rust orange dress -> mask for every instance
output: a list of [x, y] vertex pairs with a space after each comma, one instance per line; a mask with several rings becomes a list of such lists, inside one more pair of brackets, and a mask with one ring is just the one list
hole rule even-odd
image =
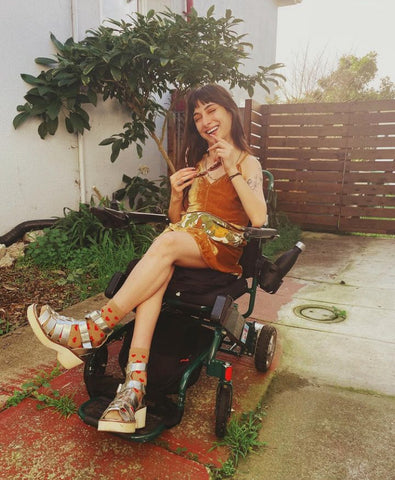
[[[193, 182], [188, 195], [188, 206], [187, 210], [179, 222], [169, 225], [165, 231], [185, 231], [193, 236], [199, 247], [204, 260], [210, 268], [220, 271], [240, 275], [243, 268], [238, 264], [245, 241], [242, 235], [241, 227], [247, 226], [249, 219], [245, 212], [237, 193], [227, 175], [225, 174], [211, 183], [207, 175], [196, 178]], [[198, 173], [204, 169], [201, 160], [196, 167]], [[240, 165], [248, 155], [247, 152], [238, 163], [237, 168], [241, 171]]]

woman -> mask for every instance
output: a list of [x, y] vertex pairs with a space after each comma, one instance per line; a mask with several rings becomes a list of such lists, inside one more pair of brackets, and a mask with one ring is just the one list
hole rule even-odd
[[228, 92], [218, 85], [206, 85], [191, 92], [188, 97], [187, 103], [184, 151], [187, 166], [170, 176], [171, 192], [169, 215], [171, 223], [161, 235], [157, 237], [147, 252], [129, 275], [122, 287], [110, 301], [99, 311], [92, 312], [81, 321], [59, 315], [48, 306], [43, 306], [39, 315], [35, 304], [28, 308], [28, 318], [34, 332], [43, 344], [57, 351], [59, 360], [67, 369], [82, 363], [81, 357], [90, 353], [102, 344], [115, 326], [129, 312], [136, 308], [134, 332], [129, 354], [125, 383], [119, 386], [116, 397], [103, 414], [98, 425], [99, 430], [127, 433], [133, 433], [135, 429], [144, 427], [146, 410], [143, 400], [147, 378], [146, 371], [153, 334], [160, 311], [164, 294], [176, 266], [195, 268], [210, 268], [238, 275], [242, 272], [238, 262], [242, 252], [243, 240], [238, 227], [250, 224], [259, 227], [266, 223], [266, 206], [263, 194], [261, 166], [255, 157], [251, 156], [243, 131], [237, 106]]

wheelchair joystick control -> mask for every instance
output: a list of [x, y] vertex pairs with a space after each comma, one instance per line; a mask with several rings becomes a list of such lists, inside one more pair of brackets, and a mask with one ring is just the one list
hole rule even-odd
[[275, 293], [282, 283], [283, 278], [292, 268], [297, 260], [299, 255], [304, 251], [305, 245], [301, 242], [297, 242], [294, 247], [286, 252], [277, 259], [274, 263], [266, 262], [260, 276], [260, 287], [268, 293]]

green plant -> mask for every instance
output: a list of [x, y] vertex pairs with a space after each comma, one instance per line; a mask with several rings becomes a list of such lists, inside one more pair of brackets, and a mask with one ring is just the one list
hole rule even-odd
[[37, 391], [32, 392], [32, 396], [38, 401], [37, 408], [42, 409], [50, 407], [54, 408], [57, 411], [64, 417], [68, 418], [77, 411], [77, 407], [72, 397], [65, 395], [60, 395], [59, 390], [51, 390], [50, 395], [42, 393], [38, 393]]
[[263, 254], [271, 259], [277, 254], [281, 252], [285, 251], [291, 248], [296, 242], [300, 240], [302, 232], [299, 226], [295, 225], [290, 222], [285, 214], [280, 212], [276, 214], [277, 226], [275, 227], [278, 231], [279, 237], [275, 239], [264, 244], [262, 252]]
[[131, 209], [135, 211], [142, 211], [156, 213], [166, 213], [170, 198], [170, 186], [168, 177], [164, 176], [161, 176], [158, 185], [153, 181], [138, 176], [130, 177], [124, 174], [122, 180], [125, 183], [125, 187], [115, 192], [115, 197], [118, 202], [127, 198]]
[[[20, 389], [14, 390], [13, 395], [9, 398], [7, 400], [4, 408], [9, 408], [17, 405], [23, 401], [24, 399], [29, 397], [34, 398], [38, 401], [37, 408], [53, 407], [63, 415], [67, 417], [76, 412], [76, 406], [72, 398], [66, 395], [61, 396], [57, 390], [51, 389], [50, 383], [52, 379], [58, 376], [61, 372], [59, 366], [57, 366], [49, 373], [42, 372], [36, 375], [35, 377], [21, 385]], [[37, 392], [41, 387], [48, 388], [48, 394]]]
[[8, 320], [7, 320], [0, 318], [0, 336], [4, 335], [10, 332], [11, 330], [11, 325]]
[[333, 306], [332, 305], [332, 309], [334, 314], [337, 318], [343, 318], [341, 319], [345, 320], [347, 316], [347, 314], [346, 310], [342, 309], [338, 309], [337, 307]]
[[213, 470], [214, 479], [218, 480], [229, 477], [234, 475], [239, 462], [241, 458], [245, 458], [250, 452], [266, 444], [263, 442], [259, 441], [259, 434], [262, 424], [262, 420], [264, 413], [261, 402], [255, 410], [243, 413], [238, 417], [231, 418], [227, 428], [227, 432], [223, 440], [214, 443], [212, 448], [216, 448], [220, 446], [224, 446], [228, 448], [230, 453], [228, 459], [222, 464], [221, 468]]
[[[214, 7], [210, 7], [206, 16], [200, 17], [193, 8], [187, 16], [174, 13], [170, 11], [156, 13], [152, 10], [145, 15], [137, 14], [127, 22], [111, 20], [92, 31], [80, 42], [74, 42], [71, 38], [62, 43], [51, 33], [51, 39], [58, 52], [54, 58], [35, 58], [35, 62], [46, 67], [37, 77], [22, 73], [23, 80], [32, 86], [25, 96], [26, 103], [17, 107], [18, 113], [13, 122], [16, 129], [28, 118], [36, 117], [41, 120], [38, 130], [41, 139], [56, 133], [60, 118], [64, 117], [67, 131], [71, 133], [82, 133], [90, 128], [90, 120], [85, 104], [97, 105], [99, 95], [104, 101], [109, 98], [114, 99], [129, 110], [130, 120], [124, 124], [123, 131], [102, 141], [100, 145], [111, 145], [111, 161], [115, 161], [121, 151], [134, 144], [141, 158], [144, 143], [149, 137], [153, 139], [172, 173], [175, 168], [164, 147], [166, 127], [174, 107], [187, 90], [203, 83], [228, 82], [231, 88], [237, 86], [247, 90], [251, 97], [257, 85], [269, 91], [268, 82], [276, 84], [284, 77], [274, 71], [283, 65], [260, 66], [255, 74], [243, 74], [240, 70], [243, 61], [248, 58], [247, 50], [253, 46], [243, 40], [245, 35], [239, 35], [235, 28], [242, 20], [235, 18], [228, 9], [224, 17], [214, 18]], [[157, 131], [157, 117], [163, 118], [161, 132]], [[169, 99], [168, 103], [162, 102], [165, 96]]]

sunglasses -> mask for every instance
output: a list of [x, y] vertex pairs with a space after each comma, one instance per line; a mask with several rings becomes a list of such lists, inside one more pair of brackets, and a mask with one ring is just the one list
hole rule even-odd
[[214, 163], [208, 168], [207, 169], [200, 172], [194, 177], [197, 178], [198, 178], [203, 176], [214, 170], [218, 169], [222, 164], [222, 162], [223, 161], [219, 160], [218, 161]]

